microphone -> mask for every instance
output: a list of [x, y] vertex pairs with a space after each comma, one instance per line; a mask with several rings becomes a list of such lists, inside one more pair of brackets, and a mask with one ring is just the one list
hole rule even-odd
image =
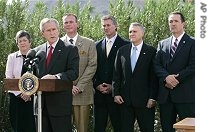
[[45, 52], [43, 51], [38, 51], [35, 56], [35, 57], [32, 61], [32, 66], [39, 63], [44, 57], [45, 59]]
[[26, 59], [24, 60], [24, 64], [25, 66], [29, 65], [30, 61], [31, 60], [35, 57], [36, 51], [32, 49], [28, 51], [26, 55]]

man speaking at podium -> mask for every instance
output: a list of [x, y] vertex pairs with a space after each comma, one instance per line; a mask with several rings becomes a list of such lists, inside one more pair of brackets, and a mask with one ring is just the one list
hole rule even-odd
[[[42, 35], [47, 41], [47, 42], [35, 48], [36, 52], [41, 51], [46, 52], [46, 59], [41, 59], [38, 64], [39, 72], [38, 78], [45, 79], [59, 79], [69, 81], [73, 81], [77, 79], [79, 71], [79, 56], [77, 47], [67, 44], [59, 39], [59, 24], [57, 20], [50, 18], [43, 18], [40, 23], [40, 30]], [[56, 92], [43, 92], [42, 95], [42, 132], [71, 132], [72, 130], [71, 122], [70, 118], [71, 114], [72, 98], [72, 93], [70, 88], [68, 88], [64, 91]]]

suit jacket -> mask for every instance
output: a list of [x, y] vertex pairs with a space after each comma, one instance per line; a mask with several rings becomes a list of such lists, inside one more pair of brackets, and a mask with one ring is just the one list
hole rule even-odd
[[[77, 40], [75, 44], [78, 49], [79, 53], [80, 60], [79, 63], [79, 77], [73, 82], [75, 86], [77, 86], [82, 92], [83, 93], [78, 94], [75, 96], [73, 96], [73, 105], [86, 105], [93, 104], [93, 86], [92, 79], [95, 73], [97, 66], [97, 56], [96, 47], [94, 41], [88, 38], [78, 35]], [[68, 41], [66, 37], [67, 36], [65, 36], [60, 39], [67, 42]]]
[[[39, 73], [38, 77], [40, 78], [48, 74], [56, 75], [60, 76], [60, 79], [67, 81], [73, 81], [77, 79], [79, 72], [79, 57], [78, 50], [76, 46], [69, 45], [61, 40], [59, 39], [55, 48], [53, 52], [51, 60], [47, 70], [45, 66], [46, 60], [44, 57], [38, 64], [39, 69]], [[42, 97], [42, 107], [46, 107], [50, 115], [67, 115], [71, 114], [69, 110], [70, 108], [71, 110], [72, 100], [72, 96], [71, 89], [67, 87], [66, 91], [56, 92], [43, 92]], [[47, 53], [47, 44], [45, 43], [35, 48], [36, 51], [40, 51], [40, 50], [46, 53]]]
[[94, 98], [94, 102], [97, 103], [102, 103], [102, 104], [106, 102], [113, 102], [113, 98], [111, 93], [109, 94], [103, 94], [95, 88], [99, 85], [105, 82], [105, 83], [112, 84], [113, 73], [114, 63], [117, 51], [121, 46], [123, 46], [128, 43], [128, 41], [122, 38], [118, 35], [117, 36], [110, 51], [109, 55], [107, 58], [106, 51], [106, 42], [105, 38], [96, 42], [97, 56], [97, 69], [93, 80], [94, 82], [95, 93]]
[[120, 95], [123, 98], [125, 105], [131, 105], [135, 107], [146, 107], [146, 105], [148, 101], [148, 99], [156, 99], [158, 85], [156, 85], [157, 83], [157, 78], [155, 75], [153, 67], [153, 63], [156, 52], [155, 48], [144, 43], [143, 42], [142, 48], [141, 50], [133, 72], [132, 73], [131, 65], [131, 61], [130, 57], [132, 45], [131, 43], [128, 45], [124, 46], [121, 48], [119, 50], [116, 57], [114, 71], [113, 83], [114, 91], [114, 96]]
[[[172, 59], [170, 56], [170, 51], [172, 39], [172, 37], [170, 37], [166, 39], [161, 41], [158, 46], [158, 51], [156, 56], [155, 65], [155, 70], [157, 75], [159, 79], [159, 90], [158, 99], [159, 103], [164, 103], [167, 99], [170, 93], [171, 100], [176, 103], [185, 103], [194, 102], [195, 100], [195, 42], [194, 38], [191, 37], [186, 34], [184, 34], [179, 43], [176, 51]], [[177, 78], [179, 82], [179, 84], [172, 90], [169, 89], [165, 87], [165, 78], [171, 74], [180, 74]]]

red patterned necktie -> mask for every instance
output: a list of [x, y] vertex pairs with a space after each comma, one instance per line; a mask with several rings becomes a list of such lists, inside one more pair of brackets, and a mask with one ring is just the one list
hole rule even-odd
[[172, 58], [175, 53], [178, 46], [178, 39], [175, 39], [175, 41], [173, 45], [171, 45], [171, 51], [170, 52]]
[[48, 47], [50, 48], [48, 54], [46, 61], [46, 67], [47, 69], [50, 62], [52, 55], [53, 46]]

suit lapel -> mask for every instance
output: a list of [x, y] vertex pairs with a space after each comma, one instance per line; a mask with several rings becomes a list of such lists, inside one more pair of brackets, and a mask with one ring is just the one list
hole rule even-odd
[[47, 45], [48, 44], [44, 43], [41, 48], [40, 50], [44, 52], [45, 52], [45, 58], [41, 59], [42, 60], [38, 63], [41, 63], [41, 65], [39, 65], [39, 76], [42, 76], [46, 74], [47, 73], [41, 72], [44, 71], [46, 72], [45, 68], [46, 70], [46, 63], [47, 49]]
[[140, 67], [141, 68], [146, 60], [147, 56], [146, 58], [147, 54], [147, 48], [148, 48], [146, 44], [143, 43], [142, 48], [141, 50], [138, 58], [135, 66], [133, 74], [134, 72], [135, 74], [136, 67]]
[[176, 58], [177, 54], [179, 54], [180, 50], [184, 47], [187, 40], [185, 39], [187, 39], [187, 35], [185, 33], [179, 43], [175, 53], [173, 57], [173, 59]]
[[78, 48], [79, 50], [81, 48], [84, 42], [83, 41], [82, 37], [79, 35], [78, 36], [75, 44]]
[[120, 45], [119, 40], [120, 39], [118, 35], [117, 36], [114, 42], [112, 47], [108, 56], [108, 58], [114, 55], [115, 55], [115, 54], [119, 48]]
[[102, 46], [101, 44], [102, 48], [101, 46], [102, 50], [103, 53], [102, 53], [105, 57], [106, 58], [107, 58], [106, 53], [106, 42], [104, 41], [106, 41], [105, 37], [102, 41]]
[[131, 75], [132, 75], [131, 61], [130, 55], [131, 57], [131, 51], [132, 45], [130, 42], [129, 46], [125, 46], [128, 47], [128, 50], [123, 51], [126, 53], [124, 53], [125, 55], [125, 60], [126, 60], [130, 63], [127, 63], [128, 70]]
[[169, 62], [171, 57], [170, 52], [172, 40], [172, 37], [170, 37], [164, 42], [165, 44], [164, 43], [165, 47], [164, 52], [165, 50], [167, 57], [167, 59]]

